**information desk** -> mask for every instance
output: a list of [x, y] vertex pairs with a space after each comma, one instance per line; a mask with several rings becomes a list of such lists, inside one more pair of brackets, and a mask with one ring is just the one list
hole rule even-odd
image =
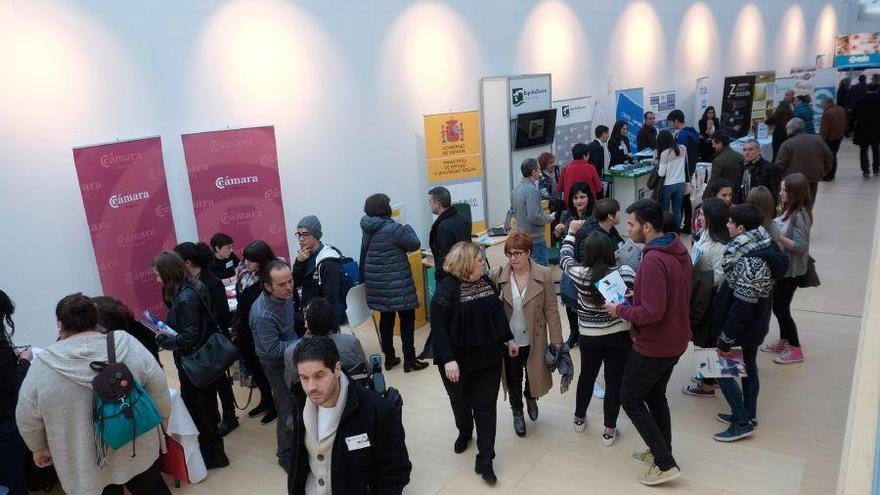
[[621, 235], [628, 236], [628, 230], [626, 226], [626, 217], [625, 210], [632, 203], [647, 196], [650, 197], [650, 191], [646, 185], [654, 164], [653, 160], [643, 160], [637, 164], [631, 165], [613, 165], [605, 176], [611, 178], [612, 185], [611, 190], [611, 197], [619, 202], [621, 209], [620, 219], [617, 228]]

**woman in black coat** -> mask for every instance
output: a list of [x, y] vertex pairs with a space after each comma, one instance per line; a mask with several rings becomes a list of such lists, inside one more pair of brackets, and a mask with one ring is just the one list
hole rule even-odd
[[700, 145], [699, 150], [700, 156], [700, 160], [710, 162], [714, 151], [711, 144], [712, 137], [716, 131], [720, 129], [720, 120], [717, 116], [714, 106], [707, 106], [702, 116], [698, 122], [700, 137]]
[[610, 156], [610, 165], [614, 165], [626, 163], [634, 163], [635, 161], [631, 153], [631, 146], [628, 134], [628, 129], [627, 125], [624, 121], [620, 120], [614, 124], [607, 145]]
[[159, 254], [153, 262], [153, 269], [162, 284], [163, 299], [169, 308], [165, 322], [178, 333], [174, 336], [160, 334], [156, 340], [162, 348], [172, 350], [179, 377], [182, 399], [199, 432], [199, 445], [207, 469], [229, 466], [229, 460], [225, 453], [223, 440], [218, 428], [217, 415], [217, 394], [219, 378], [206, 386], [199, 388], [191, 380], [182, 366], [183, 358], [193, 354], [201, 347], [211, 334], [219, 330], [210, 312], [209, 302], [200, 290], [204, 291], [202, 284], [196, 280], [190, 278], [183, 260], [176, 253], [167, 251]]
[[380, 312], [380, 330], [382, 351], [385, 355], [385, 367], [388, 371], [401, 362], [396, 356], [393, 341], [393, 331], [396, 317], [400, 318], [400, 334], [403, 345], [404, 363], [404, 372], [426, 369], [428, 364], [417, 359], [414, 344], [415, 309], [420, 305], [407, 254], [420, 248], [420, 242], [411, 226], [399, 224], [390, 218], [392, 213], [389, 196], [382, 194], [375, 194], [367, 198], [364, 208], [365, 215], [360, 222], [363, 234], [360, 262], [361, 280], [366, 286], [367, 303], [370, 309]]
[[0, 290], [0, 459], [4, 459], [0, 466], [0, 486], [8, 487], [10, 495], [28, 495], [25, 477], [25, 460], [29, 453], [16, 425], [15, 414], [20, 387], [28, 371], [33, 355], [30, 349], [15, 349], [12, 340], [15, 327], [12, 317], [15, 307], [12, 301], [4, 291]]
[[782, 144], [787, 138], [786, 126], [789, 120], [795, 117], [794, 111], [789, 103], [782, 101], [776, 108], [774, 112], [770, 117], [766, 119], [765, 124], [774, 126], [772, 137], [773, 161], [775, 161], [778, 151]]
[[505, 353], [514, 358], [520, 351], [510, 329], [509, 324], [498, 290], [485, 273], [483, 258], [477, 245], [469, 242], [458, 242], [446, 257], [444, 268], [449, 275], [439, 283], [431, 304], [431, 326], [434, 343], [434, 361], [438, 366], [444, 386], [448, 394], [459, 434], [454, 444], [454, 451], [459, 454], [465, 451], [476, 427], [478, 452], [474, 469], [488, 484], [495, 484], [496, 478], [493, 468], [497, 402], [502, 370], [502, 361]]

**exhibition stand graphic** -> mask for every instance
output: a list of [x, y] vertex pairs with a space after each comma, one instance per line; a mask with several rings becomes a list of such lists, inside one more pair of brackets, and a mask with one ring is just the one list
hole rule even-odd
[[615, 102], [616, 102], [615, 111], [616, 120], [621, 120], [626, 123], [632, 151], [635, 151], [636, 137], [643, 124], [644, 104], [644, 88], [630, 88], [616, 91]]
[[553, 102], [553, 108], [557, 109], [555, 133], [553, 147], [557, 165], [561, 166], [566, 164], [572, 160], [572, 147], [578, 143], [588, 143], [593, 140], [593, 124], [595, 116], [595, 101], [591, 96], [557, 101]]

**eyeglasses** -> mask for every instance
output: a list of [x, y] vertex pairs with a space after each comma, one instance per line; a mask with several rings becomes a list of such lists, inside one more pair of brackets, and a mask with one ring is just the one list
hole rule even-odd
[[511, 251], [505, 253], [505, 256], [511, 259], [513, 258], [517, 258], [528, 254], [528, 252], [526, 251]]
[[297, 239], [303, 238], [307, 238], [311, 236], [312, 236], [312, 234], [308, 232], [296, 232], [294, 234]]

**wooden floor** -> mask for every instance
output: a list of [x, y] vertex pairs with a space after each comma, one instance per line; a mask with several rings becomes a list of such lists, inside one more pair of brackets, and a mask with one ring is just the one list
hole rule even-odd
[[[754, 437], [732, 444], [719, 444], [711, 436], [724, 427], [714, 419], [715, 413], [729, 411], [720, 393], [713, 399], [687, 397], [679, 391], [693, 372], [693, 360], [687, 353], [676, 368], [667, 393], [672, 411], [674, 455], [682, 470], [682, 479], [661, 489], [666, 493], [731, 495], [736, 494], [831, 494], [835, 488], [846, 419], [853, 365], [861, 318], [880, 177], [863, 182], [857, 163], [857, 153], [851, 144], [845, 144], [840, 156], [841, 165], [836, 182], [820, 184], [811, 247], [823, 284], [821, 288], [797, 291], [794, 306], [806, 357], [805, 363], [780, 367], [765, 353], [760, 354], [761, 386], [758, 418], [761, 426]], [[653, 492], [634, 479], [641, 468], [630, 461], [630, 454], [645, 447], [623, 412], [620, 417], [621, 441], [609, 449], [601, 445], [602, 402], [594, 399], [588, 413], [589, 426], [583, 434], [574, 432], [571, 422], [574, 406], [574, 390], [560, 396], [558, 386], [539, 402], [541, 416], [537, 422], [528, 422], [528, 436], [519, 439], [514, 433], [509, 409], [499, 397], [496, 472], [500, 478], [496, 488], [488, 488], [473, 472], [474, 446], [460, 456], [451, 452], [456, 433], [449, 405], [435, 366], [424, 371], [405, 375], [399, 367], [386, 375], [389, 383], [403, 392], [407, 443], [414, 468], [406, 494], [470, 494], [495, 492], [509, 494], [633, 494]], [[197, 485], [183, 487], [174, 493], [207, 494], [286, 494], [286, 474], [276, 465], [274, 426], [261, 427], [257, 421], [242, 416], [242, 426], [225, 439], [231, 467], [211, 471], [207, 480]], [[376, 335], [370, 326], [355, 330], [369, 354], [378, 350]], [[416, 332], [420, 349], [428, 330]], [[779, 335], [774, 318], [769, 339]], [[574, 352], [575, 365], [579, 365], [579, 354]], [[235, 390], [244, 399], [243, 389]]]

